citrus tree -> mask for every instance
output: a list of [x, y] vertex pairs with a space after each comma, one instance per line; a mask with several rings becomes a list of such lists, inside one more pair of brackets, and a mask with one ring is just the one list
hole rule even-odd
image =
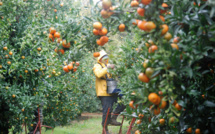
[[[10, 127], [14, 133], [21, 131], [22, 124], [26, 124], [30, 130], [34, 128], [37, 122], [37, 107], [43, 110], [43, 124], [45, 124], [53, 127], [56, 125], [64, 125], [81, 114], [81, 112], [85, 110], [94, 111], [99, 109], [92, 82], [91, 70], [87, 65], [93, 64], [93, 56], [90, 57], [88, 51], [79, 41], [83, 39], [84, 27], [82, 28], [81, 18], [79, 14], [80, 9], [74, 7], [81, 7], [81, 3], [72, 1], [54, 1], [50, 0], [32, 1], [18, 1], [20, 0], [9, 1], [3, 0], [0, 4], [1, 27], [0, 52], [0, 104], [1, 114], [0, 131], [7, 134]], [[90, 99], [94, 103], [87, 103]], [[81, 57], [89, 57], [84, 59]]]
[[[214, 133], [214, 95], [214, 45], [214, 2], [209, 0], [185, 0], [181, 1], [177, 0], [134, 0], [130, 1], [105, 0], [98, 2], [96, 14], [99, 16], [96, 20], [109, 27], [108, 31], [122, 32], [126, 30], [126, 34], [121, 33], [124, 37], [123, 42], [121, 46], [115, 47], [115, 51], [111, 51], [113, 57], [112, 62], [116, 64], [116, 69], [112, 71], [113, 76], [120, 76], [120, 86], [124, 91], [124, 103], [128, 104], [125, 115], [132, 118], [136, 118], [135, 126], [139, 129], [134, 134], [144, 133]], [[111, 7], [118, 6], [112, 13]]]

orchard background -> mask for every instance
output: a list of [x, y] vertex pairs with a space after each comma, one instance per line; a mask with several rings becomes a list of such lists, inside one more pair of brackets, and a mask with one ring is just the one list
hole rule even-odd
[[215, 2], [211, 0], [104, 0], [100, 1], [54, 0], [0, 0], [0, 7], [0, 96], [0, 132], [7, 133], [10, 128], [13, 133], [20, 132], [23, 122], [31, 129], [35, 123], [35, 110], [39, 107], [43, 109], [43, 124], [51, 126], [64, 125], [76, 118], [84, 111], [95, 112], [102, 108], [95, 94], [94, 77], [92, 69], [96, 61], [97, 52], [104, 48], [109, 54], [111, 63], [115, 63], [115, 69], [111, 70], [112, 76], [118, 80], [119, 86], [125, 96], [118, 102], [128, 105], [124, 114], [128, 120], [136, 117], [135, 128], [135, 134], [150, 133], [185, 133], [208, 134], [215, 133], [215, 94], [215, 76], [214, 72], [215, 66]]

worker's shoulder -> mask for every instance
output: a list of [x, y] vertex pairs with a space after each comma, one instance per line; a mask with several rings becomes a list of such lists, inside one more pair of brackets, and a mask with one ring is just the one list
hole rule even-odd
[[97, 68], [101, 68], [101, 65], [98, 63], [94, 64], [94, 65], [93, 69]]

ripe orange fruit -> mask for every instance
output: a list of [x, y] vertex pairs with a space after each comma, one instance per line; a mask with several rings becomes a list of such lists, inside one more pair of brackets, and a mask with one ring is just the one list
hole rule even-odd
[[110, 8], [112, 5], [112, 4], [111, 0], [102, 0], [102, 5], [103, 9], [107, 9], [106, 10]]
[[63, 69], [65, 72], [69, 72], [68, 66], [64, 66]]
[[3, 47], [3, 51], [4, 49], [6, 52], [7, 48], [8, 47]]
[[109, 38], [106, 36], [102, 36], [100, 39], [101, 42], [105, 44], [106, 43], [108, 42]]
[[99, 31], [95, 29], [93, 29], [93, 34], [95, 35], [99, 35]]
[[50, 27], [49, 32], [51, 33], [49, 34], [54, 34], [56, 31], [54, 27]]
[[100, 29], [102, 30], [98, 30], [99, 35], [106, 35], [108, 32], [109, 31], [105, 28]]
[[182, 108], [177, 102], [175, 106], [175, 107], [177, 110], [181, 110]]
[[135, 108], [133, 104], [134, 102], [135, 101], [130, 101], [129, 106], [134, 109]]
[[17, 96], [13, 94], [12, 97], [13, 98], [15, 98]]
[[54, 38], [60, 38], [60, 33], [59, 32], [55, 32], [54, 34]]
[[172, 48], [179, 50], [179, 46], [177, 44], [173, 43], [171, 45]]
[[40, 70], [36, 69], [33, 71], [37, 72]]
[[145, 12], [145, 9], [144, 8], [140, 8], [140, 6], [137, 10], [137, 13], [141, 16], [143, 17]]
[[76, 66], [73, 68], [73, 72], [76, 72], [77, 71], [77, 67]]
[[[148, 47], [152, 45], [155, 45], [153, 41], [151, 39], [149, 40], [144, 44]], [[147, 44], [147, 42], [148, 42], [148, 43]]]
[[37, 50], [40, 51], [41, 51], [41, 47], [38, 47]]
[[169, 120], [170, 123], [174, 123], [175, 122], [175, 118], [173, 117], [172, 116]]
[[57, 43], [60, 43], [62, 40], [63, 39], [59, 38], [57, 39]]
[[166, 101], [162, 101], [161, 104], [160, 109], [164, 109], [166, 107], [167, 103]]
[[140, 113], [138, 116], [141, 120], [144, 116], [144, 115]]
[[135, 133], [136, 134], [141, 134], [140, 130], [136, 130]]
[[155, 93], [150, 93], [148, 96], [148, 100], [154, 104], [156, 105], [160, 104], [160, 97]]
[[57, 9], [54, 9], [54, 12], [57, 12]]
[[8, 59], [10, 57], [8, 55], [4, 55], [6, 56], [4, 57]]
[[48, 37], [51, 39], [53, 39], [53, 35], [51, 34], [50, 33]]
[[69, 70], [72, 70], [73, 68], [73, 64], [70, 64], [67, 66]]
[[173, 39], [173, 43], [177, 43], [181, 40], [180, 39], [179, 37], [176, 37]]
[[95, 57], [99, 57], [100, 55], [100, 53], [98, 52], [94, 52], [93, 56]]
[[0, 2], [0, 6], [4, 5], [3, 4], [3, 2]]
[[140, 20], [136, 19], [137, 20], [133, 20], [132, 24], [135, 25], [137, 25]]
[[75, 63], [77, 67], [81, 64], [78, 62]]
[[144, 26], [145, 26], [145, 31], [151, 32], [150, 31], [156, 28], [156, 24], [155, 26], [154, 22], [150, 21], [148, 22], [146, 22]]
[[141, 124], [142, 121], [141, 120], [137, 120], [136, 123], [137, 124]]
[[160, 108], [159, 107], [156, 109], [154, 109], [154, 114], [156, 115], [160, 114]]
[[205, 95], [202, 95], [203, 100], [205, 97]]
[[62, 53], [60, 54], [64, 54], [64, 49], [61, 49], [58, 51]]
[[141, 3], [145, 5], [146, 5], [150, 4], [152, 0], [141, 0]]
[[124, 24], [120, 24], [119, 27], [118, 27], [120, 32], [126, 31], [125, 30], [125, 25]]
[[25, 73], [28, 73], [28, 70], [25, 70]]
[[131, 7], [138, 7], [139, 6], [139, 2], [135, 0], [131, 2]]
[[108, 11], [103, 9], [103, 11], [102, 9], [100, 13], [103, 18], [109, 18], [111, 16]]
[[[162, 10], [164, 9], [160, 10], [160, 14], [162, 14], [166, 13], [167, 10], [166, 9]], [[162, 3], [162, 7], [165, 8], [169, 7], [168, 6], [166, 3]]]
[[9, 65], [11, 65], [11, 62], [9, 61], [6, 63]]
[[157, 51], [158, 49], [159, 48], [155, 45], [151, 45], [153, 46], [149, 47], [148, 52], [150, 53], [154, 53], [156, 49]]
[[160, 15], [159, 18], [164, 22], [165, 22], [165, 18], [164, 17]]
[[98, 44], [96, 45], [103, 46], [104, 44], [104, 42], [103, 44], [99, 38], [96, 42]]
[[187, 129], [186, 132], [186, 133], [191, 134], [192, 132], [192, 128], [191, 127]]
[[165, 123], [165, 119], [161, 119], [159, 120], [160, 124], [160, 125], [164, 125]]
[[201, 134], [200, 129], [198, 127], [195, 131], [195, 134]]
[[151, 80], [143, 73], [141, 73], [138, 75], [138, 79], [143, 82], [147, 83]]
[[24, 109], [22, 109], [22, 112], [24, 112]]
[[160, 27], [162, 27], [161, 35], [163, 35], [167, 33], [169, 29], [168, 25], [164, 24]]
[[100, 22], [96, 22], [94, 23], [93, 24], [93, 28], [99, 30], [102, 28], [102, 24]]
[[10, 55], [12, 55], [14, 53], [10, 51], [9, 54]]
[[165, 39], [169, 41], [172, 37], [172, 33], [171, 35], [168, 31], [164, 36]]
[[2, 65], [0, 65], [0, 69], [4, 68], [2, 66]]
[[145, 25], [146, 21], [142, 20], [144, 21], [139, 21], [137, 25], [139, 29], [146, 31], [144, 30], [146, 30]]

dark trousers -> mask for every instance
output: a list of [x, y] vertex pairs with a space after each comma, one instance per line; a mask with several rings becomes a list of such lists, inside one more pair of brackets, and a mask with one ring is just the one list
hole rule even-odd
[[[102, 126], [104, 126], [105, 121], [108, 109], [109, 108], [110, 108], [107, 121], [106, 124], [110, 124], [111, 114], [112, 110], [113, 112], [113, 107], [114, 103], [118, 103], [117, 102], [118, 95], [113, 95], [115, 96], [99, 96], [100, 101], [101, 99], [102, 107], [103, 114], [102, 119]], [[117, 106], [114, 111], [113, 113], [116, 114], [120, 114], [125, 108], [126, 107], [122, 104], [117, 104]]]

